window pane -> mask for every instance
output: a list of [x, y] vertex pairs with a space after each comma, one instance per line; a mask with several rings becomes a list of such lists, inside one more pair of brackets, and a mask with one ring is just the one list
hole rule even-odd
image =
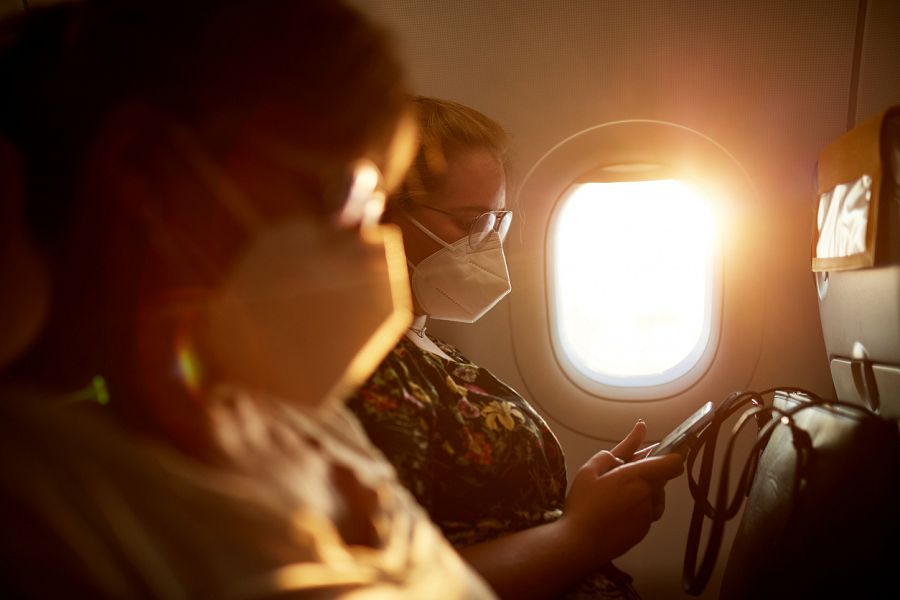
[[577, 184], [571, 188], [559, 207], [552, 231], [552, 290], [558, 340], [567, 358], [589, 377], [606, 384], [624, 386], [654, 385], [672, 381], [686, 372], [699, 360], [709, 340], [713, 286], [714, 220], [709, 203], [680, 180]]

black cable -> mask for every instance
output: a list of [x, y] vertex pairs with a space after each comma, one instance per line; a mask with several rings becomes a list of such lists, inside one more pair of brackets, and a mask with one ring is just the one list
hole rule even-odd
[[[871, 412], [860, 406], [839, 401], [825, 400], [809, 390], [792, 387], [777, 387], [758, 392], [748, 391], [733, 393], [715, 409], [714, 419], [698, 438], [698, 442], [689, 451], [686, 463], [689, 487], [694, 503], [686, 546], [683, 570], [683, 588], [688, 594], [699, 595], [705, 588], [712, 575], [723, 537], [726, 522], [738, 514], [744, 497], [748, 496], [761, 455], [774, 431], [780, 425], [786, 425], [790, 428], [792, 439], [798, 457], [793, 490], [799, 490], [806, 471], [806, 464], [812, 445], [809, 435], [796, 425], [794, 416], [801, 411], [818, 407], [840, 408], [871, 417]], [[732, 499], [728, 497], [732, 457], [738, 435], [750, 423], [756, 423], [757, 437], [743, 466]], [[749, 405], [731, 431], [721, 467], [715, 503], [709, 501], [716, 445], [720, 428], [727, 418]], [[765, 404], [764, 397], [777, 392], [801, 395], [810, 400], [785, 409]], [[710, 531], [699, 569], [697, 563], [704, 518], [711, 519]], [[698, 480], [693, 475], [697, 457], [702, 455]]]
[[[728, 512], [720, 516], [719, 507], [728, 505], [727, 498], [727, 477], [731, 451], [735, 437], [734, 431], [726, 452], [725, 468], [723, 468], [715, 506], [709, 503], [708, 494], [711, 484], [716, 443], [721, 425], [733, 414], [749, 402], [759, 406], [761, 402], [760, 395], [753, 392], [734, 392], [717, 407], [713, 421], [701, 435], [696, 445], [690, 450], [687, 460], [688, 481], [690, 490], [695, 502], [688, 534], [683, 571], [683, 586], [686, 593], [697, 595], [702, 592], [711, 576], [720, 547]], [[706, 548], [698, 570], [696, 563], [699, 549], [704, 517], [710, 518], [712, 522]], [[699, 482], [693, 479], [693, 467], [702, 447], [703, 451]], [[739, 428], [747, 421], [742, 419]], [[742, 497], [739, 492], [735, 498]]]

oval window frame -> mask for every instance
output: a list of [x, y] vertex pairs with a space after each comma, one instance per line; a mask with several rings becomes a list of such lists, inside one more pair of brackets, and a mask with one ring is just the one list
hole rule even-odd
[[[757, 194], [749, 174], [732, 154], [710, 137], [684, 126], [659, 120], [628, 120], [611, 122], [585, 129], [556, 144], [534, 164], [520, 182], [513, 205], [518, 214], [506, 243], [509, 268], [514, 290], [510, 296], [508, 317], [514, 359], [529, 399], [547, 416], [568, 429], [586, 437], [601, 440], [619, 440], [637, 419], [653, 414], [650, 437], [654, 436], [656, 427], [676, 423], [695, 410], [701, 400], [714, 400], [750, 383], [759, 362], [767, 299], [758, 297], [767, 256], [762, 252], [733, 252], [737, 248], [754, 244], [764, 229]], [[580, 386], [561, 365], [553, 349], [547, 263], [550, 217], [565, 190], [577, 179], [598, 168], [611, 166], [631, 180], [638, 171], [649, 174], [648, 165], [681, 179], [701, 181], [714, 191], [708, 195], [724, 199], [716, 210], [728, 213], [721, 231], [721, 299], [718, 339], [706, 370], [689, 387], [654, 390], [652, 395], [644, 388], [635, 388], [631, 394], [608, 394], [593, 385]]]

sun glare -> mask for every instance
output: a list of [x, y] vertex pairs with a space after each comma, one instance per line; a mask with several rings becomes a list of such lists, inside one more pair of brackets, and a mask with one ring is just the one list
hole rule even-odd
[[627, 386], [652, 385], [671, 381], [687, 372], [698, 360], [709, 341], [712, 299], [715, 220], [709, 203], [687, 184], [676, 179], [609, 183], [586, 183], [573, 186], [562, 202], [554, 224], [552, 239], [553, 300], [558, 338], [567, 357], [586, 375], [605, 384]]

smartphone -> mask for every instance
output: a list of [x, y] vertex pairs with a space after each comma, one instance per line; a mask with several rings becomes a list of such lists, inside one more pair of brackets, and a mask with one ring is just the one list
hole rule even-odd
[[708, 401], [661, 440], [646, 456], [650, 457], [679, 452], [683, 453], [695, 443], [698, 437], [713, 419], [714, 414], [712, 401]]

